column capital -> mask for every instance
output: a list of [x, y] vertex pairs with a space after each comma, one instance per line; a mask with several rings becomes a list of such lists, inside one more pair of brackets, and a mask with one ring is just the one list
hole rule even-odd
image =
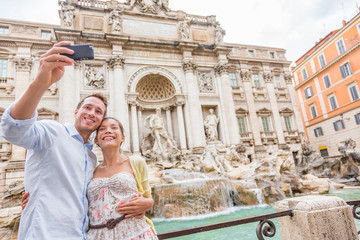
[[31, 68], [33, 63], [31, 58], [15, 58], [14, 61], [16, 67], [16, 71], [30, 72]]
[[220, 63], [218, 64], [214, 67], [214, 69], [216, 74], [218, 75], [227, 74], [228, 72], [229, 65], [226, 63]]
[[288, 84], [292, 84], [292, 75], [287, 73], [284, 74], [284, 79], [287, 85]]
[[177, 106], [182, 106], [186, 103], [183, 101], [178, 101], [174, 104]]
[[73, 63], [74, 69], [80, 69], [81, 67], [81, 62], [80, 61], [76, 61]]
[[125, 58], [124, 58], [119, 55], [114, 55], [116, 56], [111, 56], [107, 61], [108, 66], [110, 69], [119, 68], [123, 68], [125, 63]]
[[172, 107], [173, 106], [169, 106], [162, 108], [166, 111], [170, 111]]
[[266, 84], [267, 83], [272, 83], [273, 81], [273, 74], [271, 73], [263, 73], [263, 78]]
[[129, 105], [137, 107], [135, 106], [138, 106], [137, 102], [134, 100], [129, 100], [128, 103]]
[[241, 80], [244, 82], [250, 82], [251, 76], [251, 72], [248, 70], [244, 70], [246, 71], [241, 70], [240, 73]]
[[193, 71], [197, 69], [197, 66], [193, 63], [191, 61], [187, 61], [185, 62], [184, 62], [182, 66], [184, 71], [186, 72], [191, 71]]

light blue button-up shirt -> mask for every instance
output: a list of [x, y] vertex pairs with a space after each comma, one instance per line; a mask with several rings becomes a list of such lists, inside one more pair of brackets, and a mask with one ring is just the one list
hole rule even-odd
[[47, 240], [60, 239], [73, 240], [86, 239], [86, 233], [88, 226], [88, 219], [87, 215], [88, 207], [88, 202], [86, 196], [86, 188], [93, 175], [93, 170], [97, 163], [95, 154], [91, 151], [92, 145], [89, 141], [84, 144], [82, 139], [75, 127], [71, 124], [67, 124], [63, 125], [55, 121], [47, 120], [37, 121], [37, 112], [33, 118], [24, 120], [19, 120], [13, 119], [10, 115], [11, 105], [3, 114], [1, 121], [1, 125], [3, 137], [12, 143], [27, 149], [25, 168], [25, 191], [30, 192], [30, 199], [22, 214], [19, 229], [18, 239], [35, 240]]

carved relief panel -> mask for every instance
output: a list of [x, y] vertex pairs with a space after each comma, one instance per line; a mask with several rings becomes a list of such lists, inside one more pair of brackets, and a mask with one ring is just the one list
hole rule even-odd
[[85, 65], [84, 72], [84, 78], [83, 88], [86, 89], [106, 89], [105, 70], [103, 69], [105, 69], [104, 65]]
[[212, 72], [198, 72], [198, 83], [200, 92], [214, 92], [214, 81]]

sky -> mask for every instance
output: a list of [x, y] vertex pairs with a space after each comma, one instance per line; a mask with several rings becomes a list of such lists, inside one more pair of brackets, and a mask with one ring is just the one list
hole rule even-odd
[[[169, 5], [172, 10], [182, 10], [189, 14], [201, 15], [203, 16], [216, 15], [221, 27], [227, 31], [223, 42], [283, 48], [286, 49], [286, 58], [290, 61], [294, 62], [310, 49], [319, 39], [324, 37], [331, 31], [342, 27], [342, 19], [347, 21], [352, 18], [359, 12], [360, 0], [223, 0], [219, 1], [213, 0], [169, 0]], [[0, 18], [23, 20], [37, 22], [55, 24], [60, 24], [58, 13], [58, 0], [1, 0]], [[125, 0], [119, 0], [119, 2], [125, 2]]]

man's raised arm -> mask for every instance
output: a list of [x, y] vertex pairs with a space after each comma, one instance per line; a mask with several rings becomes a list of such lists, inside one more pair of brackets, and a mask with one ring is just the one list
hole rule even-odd
[[65, 45], [70, 45], [70, 42], [60, 42], [55, 44], [48, 52], [41, 56], [39, 69], [37, 74], [35, 80], [31, 82], [29, 86], [20, 98], [16, 101], [11, 109], [10, 114], [12, 118], [21, 120], [22, 119], [28, 119], [32, 118], [37, 107], [43, 95], [50, 86], [61, 79], [64, 74], [65, 66], [69, 66], [73, 64], [74, 60], [66, 56], [59, 54], [62, 53], [73, 54], [73, 50], [66, 48], [60, 46]]

